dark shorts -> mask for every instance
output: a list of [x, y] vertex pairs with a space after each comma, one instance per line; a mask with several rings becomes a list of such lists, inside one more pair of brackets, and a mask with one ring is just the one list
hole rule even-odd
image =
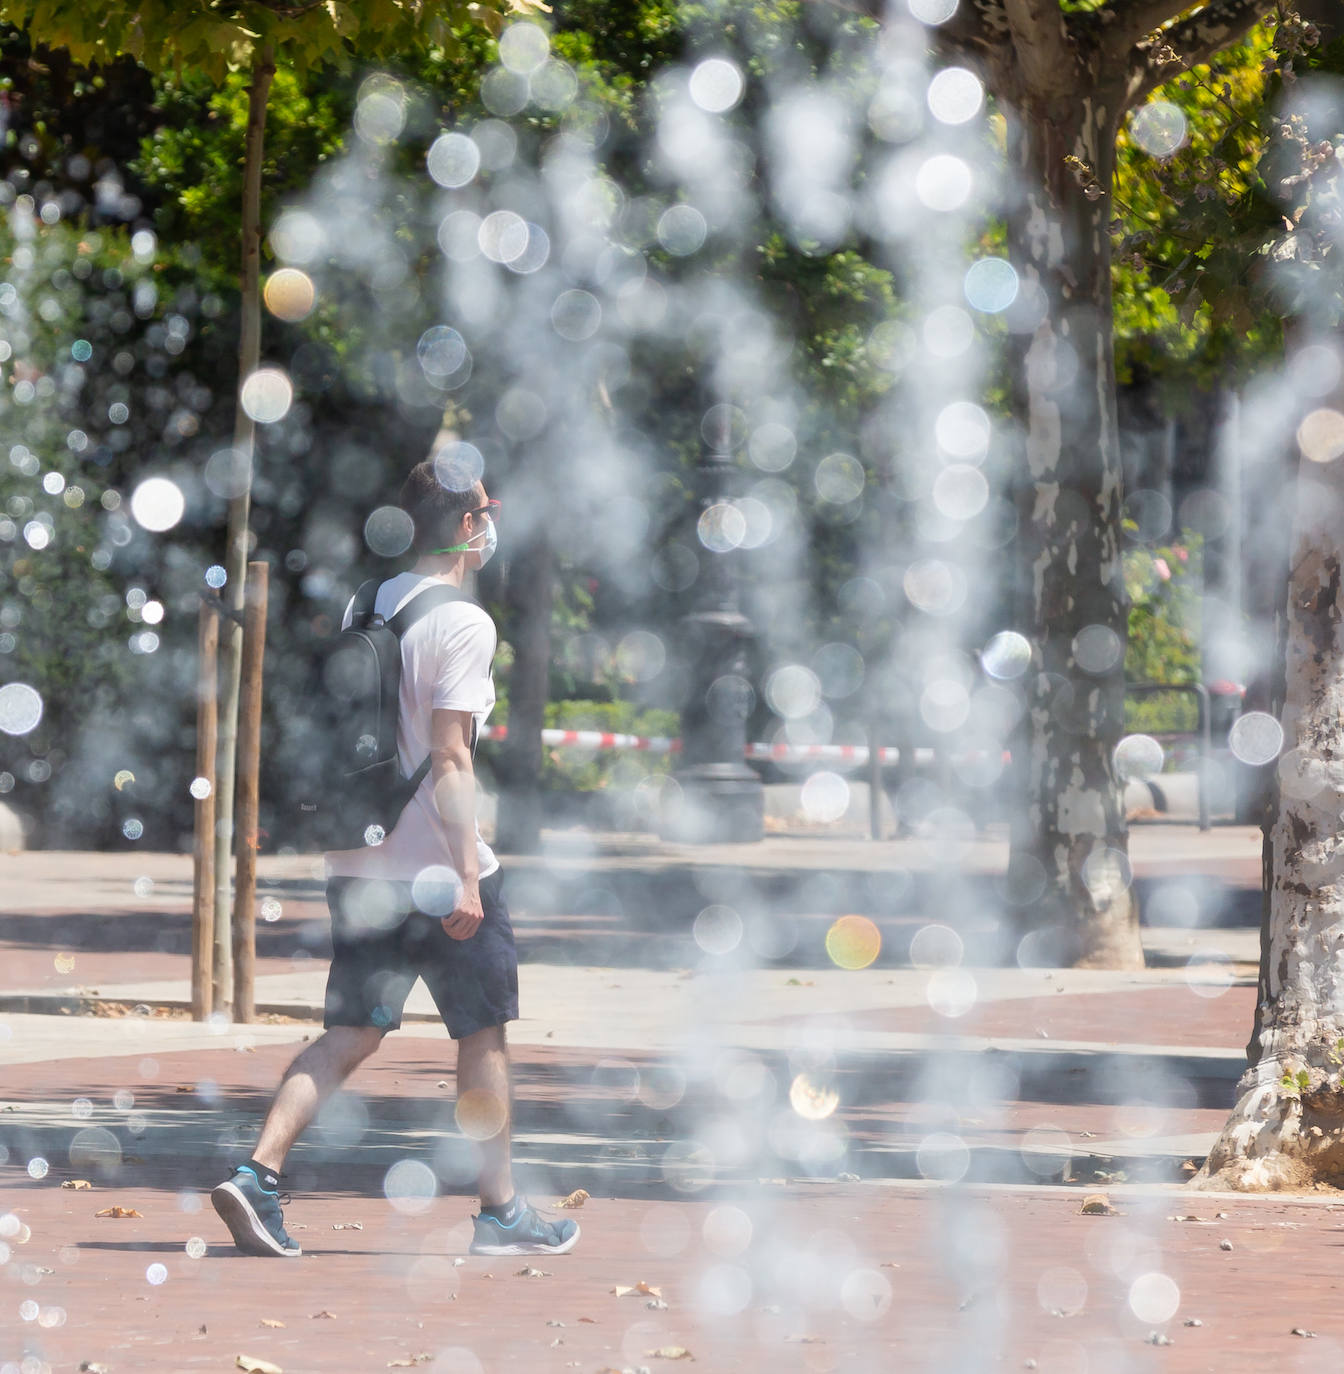
[[331, 878], [326, 887], [332, 922], [333, 955], [326, 990], [323, 1026], [399, 1028], [405, 1001], [417, 977], [423, 979], [450, 1034], [455, 1040], [518, 1018], [517, 952], [508, 911], [502, 896], [502, 873], [498, 870], [479, 882], [484, 919], [476, 934], [467, 940], [454, 940], [444, 932], [440, 918], [415, 909], [410, 884], [351, 878]]

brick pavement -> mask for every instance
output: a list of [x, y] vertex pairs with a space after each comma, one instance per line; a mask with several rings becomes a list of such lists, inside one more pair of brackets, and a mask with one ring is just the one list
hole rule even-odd
[[[588, 1186], [581, 1248], [520, 1277], [521, 1263], [464, 1258], [471, 1152], [452, 1122], [452, 1049], [437, 1027], [407, 1024], [290, 1156], [291, 1221], [308, 1255], [262, 1268], [227, 1248], [202, 1193], [247, 1142], [273, 1082], [312, 1024], [205, 1029], [174, 1021], [0, 1015], [0, 1241], [0, 1372], [71, 1369], [88, 1360], [112, 1370], [229, 1369], [241, 1351], [295, 1372], [421, 1367], [447, 1374], [675, 1367], [650, 1351], [687, 1349], [701, 1369], [831, 1371], [1012, 1368], [1064, 1371], [1318, 1369], [1344, 1353], [1344, 1319], [1330, 1318], [1340, 1216], [1326, 1199], [1218, 1199], [1116, 1180], [1180, 1175], [1175, 1166], [1222, 1124], [1249, 1029], [1256, 845], [1254, 832], [1163, 829], [1136, 844], [1136, 876], [1178, 924], [1151, 937], [1164, 966], [1131, 976], [975, 971], [977, 997], [961, 1016], [934, 1011], [924, 975], [902, 967], [911, 934], [929, 919], [929, 895], [992, 881], [997, 841], [966, 858], [969, 886], [941, 887], [936, 858], [913, 846], [803, 843], [693, 864], [689, 855], [573, 844], [521, 872], [520, 928], [538, 1008], [515, 1036], [519, 1181], [540, 1200]], [[187, 884], [181, 858], [132, 854], [0, 859], [0, 945], [9, 989], [182, 988]], [[260, 929], [259, 973], [310, 1006], [323, 958], [323, 912], [307, 861], [266, 861], [262, 873], [282, 915]], [[796, 939], [770, 971], [720, 971], [690, 937], [690, 920], [705, 901], [737, 900], [750, 919], [752, 889], [786, 916]], [[869, 911], [885, 936], [879, 964], [853, 976], [829, 968], [820, 939], [837, 909]], [[387, 1168], [406, 1159], [429, 1167], [440, 1195], [422, 1213], [382, 1195]], [[1081, 1187], [1046, 1186], [1064, 1179], [1107, 1188], [1125, 1216], [1080, 1216]], [[1181, 964], [1220, 944], [1235, 954], [1230, 979]], [[661, 1287], [667, 1308], [609, 1290], [641, 1280]], [[1266, 1278], [1268, 1263], [1293, 1267], [1292, 1299]], [[113, 1203], [144, 1214], [119, 1221], [92, 1214]], [[960, 1187], [927, 1182], [962, 1169]], [[61, 1190], [78, 1173], [93, 1190]]]
[[[466, 1257], [468, 1198], [440, 1197], [423, 1213], [405, 1214], [383, 1200], [314, 1191], [289, 1208], [305, 1256], [294, 1261], [247, 1259], [220, 1243], [218, 1223], [195, 1192], [179, 1193], [165, 1186], [74, 1192], [27, 1181], [7, 1188], [4, 1205], [30, 1240], [12, 1247], [0, 1289], [0, 1367], [71, 1370], [88, 1360], [113, 1373], [232, 1369], [239, 1353], [265, 1358], [289, 1374], [413, 1367], [453, 1374], [678, 1367], [680, 1361], [650, 1352], [685, 1349], [700, 1369], [716, 1371], [940, 1371], [1036, 1368], [1049, 1374], [1329, 1369], [1344, 1355], [1344, 1317], [1335, 1298], [1341, 1227], [1337, 1209], [1303, 1200], [1190, 1198], [1116, 1191], [1119, 1216], [1081, 1216], [1078, 1195], [1061, 1190], [871, 1188], [846, 1184], [765, 1186], [706, 1201], [594, 1197], [578, 1215], [585, 1234], [573, 1254], [538, 1263]], [[124, 1221], [93, 1217], [111, 1199], [144, 1214]], [[660, 1289], [660, 1299], [611, 1291], [643, 1282]], [[1266, 1280], [1286, 1268], [1290, 1286]]]

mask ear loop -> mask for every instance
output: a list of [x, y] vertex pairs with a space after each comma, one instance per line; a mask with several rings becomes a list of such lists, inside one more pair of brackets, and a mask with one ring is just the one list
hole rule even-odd
[[437, 549], [433, 549], [428, 551], [431, 555], [435, 555], [448, 553], [469, 552], [478, 551], [471, 548], [471, 540], [482, 536], [474, 535], [467, 542], [454, 546]]

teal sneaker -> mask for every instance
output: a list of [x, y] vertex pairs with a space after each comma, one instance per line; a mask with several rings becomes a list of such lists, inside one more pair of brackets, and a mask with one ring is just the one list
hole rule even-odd
[[281, 1203], [290, 1199], [264, 1187], [252, 1167], [240, 1166], [230, 1178], [213, 1189], [210, 1197], [214, 1209], [225, 1223], [238, 1247], [248, 1255], [298, 1257], [302, 1248], [284, 1230]]
[[518, 1206], [512, 1221], [505, 1223], [485, 1213], [474, 1217], [474, 1237], [469, 1249], [472, 1254], [492, 1256], [507, 1256], [531, 1254], [563, 1254], [572, 1249], [579, 1239], [580, 1229], [576, 1222], [568, 1218], [553, 1222], [543, 1220], [521, 1195], [517, 1199]]

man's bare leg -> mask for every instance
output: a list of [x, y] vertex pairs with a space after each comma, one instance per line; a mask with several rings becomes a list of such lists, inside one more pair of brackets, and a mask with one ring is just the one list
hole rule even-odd
[[378, 1049], [384, 1033], [376, 1027], [335, 1027], [326, 1031], [291, 1062], [272, 1101], [253, 1155], [256, 1161], [278, 1173], [291, 1147], [327, 1099], [361, 1063]]
[[[486, 1139], [477, 1138], [482, 1154], [478, 1185], [481, 1205], [494, 1207], [506, 1205], [514, 1196], [511, 1162], [511, 1094], [507, 1045], [503, 1025], [487, 1028], [460, 1039], [458, 1046], [457, 1087], [460, 1113], [465, 1102], [472, 1121], [480, 1121], [483, 1130], [498, 1121], [500, 1128]], [[470, 1123], [464, 1123], [468, 1133], [472, 1133]]]

